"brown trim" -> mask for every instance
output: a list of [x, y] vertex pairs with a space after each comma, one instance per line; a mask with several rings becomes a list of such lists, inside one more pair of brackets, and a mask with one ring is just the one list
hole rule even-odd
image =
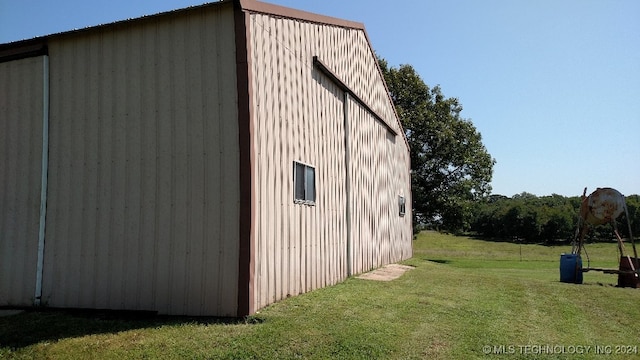
[[313, 63], [314, 67], [318, 68], [322, 73], [329, 77], [332, 82], [342, 90], [347, 93], [363, 107], [376, 118], [376, 120], [382, 124], [387, 130], [395, 136], [399, 135], [393, 128], [362, 99], [343, 81], [326, 65], [317, 57], [319, 56], [313, 56]]
[[48, 55], [48, 50], [47, 46], [45, 42], [37, 41], [28, 41], [24, 43], [14, 44], [8, 44], [0, 46], [0, 63], [5, 62], [44, 55]]
[[[405, 131], [401, 121], [397, 113], [397, 111], [389, 90], [387, 83], [384, 79], [384, 75], [382, 70], [377, 59], [377, 56], [373, 50], [372, 51], [373, 56], [376, 57], [375, 64], [379, 75], [382, 80], [383, 78], [383, 85], [384, 85], [388, 100], [391, 105], [394, 115], [395, 115], [396, 123], [402, 134], [402, 137], [406, 146], [408, 152], [411, 151]], [[365, 30], [365, 37], [367, 37], [367, 41], [371, 44], [368, 37]]]
[[254, 236], [254, 214], [253, 210], [254, 190], [252, 184], [253, 177], [252, 168], [254, 157], [251, 145], [251, 140], [253, 132], [253, 126], [251, 121], [252, 91], [251, 78], [250, 45], [249, 14], [244, 12], [239, 1], [234, 1], [234, 16], [236, 59], [237, 87], [238, 117], [239, 143], [240, 208], [239, 217], [240, 221], [239, 230], [238, 290], [237, 307], [237, 316], [241, 317], [249, 315], [255, 312], [253, 295], [254, 289], [254, 261], [255, 257]]
[[296, 19], [315, 23], [326, 24], [349, 28], [364, 30], [364, 24], [357, 22], [331, 17], [295, 9], [253, 0], [239, 0], [242, 8], [247, 11], [258, 13], [263, 13], [283, 17]]

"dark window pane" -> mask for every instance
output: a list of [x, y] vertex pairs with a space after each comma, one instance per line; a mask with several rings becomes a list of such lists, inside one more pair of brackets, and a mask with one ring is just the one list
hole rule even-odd
[[305, 165], [295, 162], [294, 163], [294, 179], [295, 183], [294, 194], [294, 200], [305, 200], [305, 181], [304, 183]]
[[305, 200], [310, 201], [315, 201], [315, 169], [311, 167], [306, 167], [306, 193]]

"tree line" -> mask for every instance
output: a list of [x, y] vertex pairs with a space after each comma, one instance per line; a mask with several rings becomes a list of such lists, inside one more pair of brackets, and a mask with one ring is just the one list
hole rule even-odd
[[[483, 237], [533, 243], [553, 244], [560, 242], [568, 242], [573, 239], [577, 227], [581, 196], [567, 197], [555, 194], [541, 197], [524, 192], [510, 197], [500, 195], [491, 195], [474, 204], [468, 228], [466, 229]], [[635, 195], [625, 196], [631, 225], [631, 230], [636, 239], [640, 234], [640, 195]], [[615, 236], [609, 224], [592, 227], [588, 237], [591, 241], [610, 240]], [[617, 220], [618, 229], [623, 237], [628, 237], [628, 229], [626, 215], [622, 214]]]

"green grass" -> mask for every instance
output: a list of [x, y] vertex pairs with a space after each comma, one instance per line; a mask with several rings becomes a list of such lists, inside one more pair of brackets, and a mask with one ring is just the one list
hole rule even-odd
[[[585, 273], [583, 285], [559, 283], [559, 253], [571, 251], [569, 247], [549, 247], [485, 241], [428, 232], [420, 234], [414, 245], [414, 257], [405, 263], [416, 267], [392, 282], [377, 282], [351, 278], [341, 284], [284, 300], [266, 308], [245, 321], [165, 317], [143, 318], [116, 317], [102, 314], [78, 314], [59, 312], [28, 312], [0, 319], [0, 358], [102, 359], [185, 358], [208, 359], [461, 359], [488, 358], [484, 350], [510, 353], [491, 356], [496, 358], [589, 359], [640, 359], [640, 355], [614, 354], [625, 344], [640, 353], [640, 289], [616, 288], [617, 276], [594, 272]], [[593, 267], [615, 267], [617, 255], [615, 244], [595, 244], [587, 246]], [[595, 346], [612, 355], [595, 354]], [[553, 351], [557, 353], [535, 354], [542, 351]]]

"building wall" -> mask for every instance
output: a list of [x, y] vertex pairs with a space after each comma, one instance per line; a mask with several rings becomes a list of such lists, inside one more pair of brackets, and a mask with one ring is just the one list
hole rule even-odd
[[[177, 11], [167, 14], [45, 37], [49, 52], [50, 118], [47, 218], [42, 302], [44, 306], [141, 310], [172, 314], [233, 316], [255, 310], [280, 299], [337, 283], [352, 274], [411, 257], [411, 213], [398, 217], [397, 195], [410, 196], [408, 149], [363, 28], [294, 19], [258, 12], [234, 17], [234, 6], [265, 7], [264, 3], [242, 0]], [[42, 57], [0, 63], [0, 94], [0, 108], [10, 116], [0, 120], [0, 186], [2, 192], [0, 305], [28, 305], [33, 302], [37, 248], [42, 112], [42, 85]], [[295, 160], [315, 167], [316, 198], [315, 205], [293, 204], [293, 164]], [[237, 19], [248, 19], [248, 83], [243, 84], [235, 65], [245, 54], [237, 55], [235, 31], [241, 30]], [[316, 55], [370, 107], [345, 96], [345, 90], [313, 64]], [[239, 109], [247, 103], [249, 119], [250, 149], [243, 144], [249, 135], [239, 129]], [[250, 261], [239, 259], [247, 244], [241, 234], [245, 226], [250, 228]], [[241, 190], [249, 192], [250, 216], [241, 218]], [[241, 93], [245, 84], [252, 97], [246, 102]], [[251, 294], [250, 305], [241, 304], [244, 292]], [[250, 184], [244, 183], [248, 163]], [[239, 264], [250, 264], [250, 270], [239, 269]]]
[[[347, 277], [349, 262], [353, 273], [360, 273], [388, 263], [411, 257], [411, 213], [398, 217], [397, 196], [403, 193], [410, 205], [409, 153], [364, 30], [292, 19], [255, 12], [250, 17], [251, 73], [253, 92], [253, 148], [256, 156], [253, 166], [255, 193], [254, 214], [255, 218], [254, 303], [256, 309], [283, 298], [339, 282]], [[293, 200], [293, 161], [301, 162], [316, 167], [316, 205], [295, 204]], [[322, 60], [362, 99], [384, 119], [386, 127], [356, 101], [348, 99], [345, 107], [343, 90], [313, 65], [314, 55]], [[352, 256], [348, 259], [347, 176], [345, 137], [347, 132], [351, 142], [349, 166]], [[348, 130], [344, 125], [345, 108], [348, 115]], [[387, 126], [401, 135], [393, 136]]]
[[234, 316], [237, 310], [239, 201], [238, 141], [233, 12], [232, 3], [101, 27], [54, 37], [49, 40], [51, 92], [49, 190], [43, 295], [42, 301], [49, 306], [147, 310], [170, 314]]
[[42, 142], [43, 104], [43, 56], [0, 63], [0, 305], [32, 305], [35, 295], [36, 267], [40, 211]]
[[[351, 231], [352, 247], [352, 265], [353, 273], [361, 273], [391, 263], [410, 258], [412, 254], [412, 228], [411, 228], [409, 155], [402, 135], [395, 136], [384, 127], [365, 109], [354, 101], [350, 101], [348, 107], [349, 118], [350, 160], [351, 215], [352, 221]], [[399, 215], [398, 195], [406, 198], [406, 212], [404, 216]]]

